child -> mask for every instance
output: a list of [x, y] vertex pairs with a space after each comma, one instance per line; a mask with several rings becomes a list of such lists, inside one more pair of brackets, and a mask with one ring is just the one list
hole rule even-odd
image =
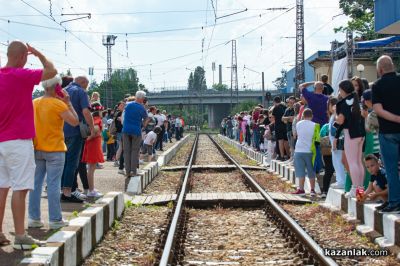
[[94, 125], [95, 131], [95, 136], [91, 138], [90, 137], [86, 140], [84, 148], [82, 158], [82, 162], [88, 163], [88, 175], [89, 191], [87, 195], [89, 197], [99, 198], [103, 196], [102, 194], [95, 190], [94, 185], [94, 173], [96, 169], [97, 163], [104, 163], [104, 156], [102, 152], [102, 143], [101, 145], [102, 139], [101, 134], [103, 125], [102, 124], [101, 114], [102, 106], [97, 103], [93, 103], [91, 107]]
[[157, 139], [158, 134], [160, 134], [162, 130], [161, 131], [161, 127], [157, 126], [151, 131], [150, 132], [149, 131], [144, 139], [142, 154], [148, 154], [148, 161], [149, 163], [152, 159], [153, 157], [153, 147]]
[[[378, 158], [372, 154], [368, 154], [365, 159], [365, 164], [367, 169], [370, 174], [370, 179], [369, 184], [367, 189], [364, 193], [362, 200], [363, 201], [367, 199], [372, 200], [381, 200], [385, 201], [383, 205], [388, 205], [387, 198], [388, 200], [388, 192], [386, 176], [384, 170], [380, 168], [380, 166]], [[382, 208], [382, 205], [379, 207]]]
[[294, 159], [295, 175], [299, 180], [299, 186], [297, 190], [292, 194], [301, 195], [305, 195], [304, 185], [306, 172], [310, 181], [311, 189], [310, 196], [315, 196], [316, 194], [314, 189], [315, 187], [315, 176], [316, 176], [313, 165], [313, 162], [315, 158], [315, 142], [319, 142], [319, 124], [312, 122], [313, 114], [311, 109], [307, 108], [303, 111], [303, 120], [296, 123], [296, 127], [297, 135], [297, 140], [295, 148]]
[[[107, 145], [107, 161], [113, 161], [113, 160], [115, 157], [115, 152], [116, 154], [115, 147], [115, 138], [114, 136], [110, 134], [109, 130], [107, 128], [106, 132], [107, 136], [107, 140], [103, 139], [106, 141]], [[107, 120], [107, 124], [110, 125], [111, 125], [112, 121], [112, 119], [108, 119], [110, 120]]]

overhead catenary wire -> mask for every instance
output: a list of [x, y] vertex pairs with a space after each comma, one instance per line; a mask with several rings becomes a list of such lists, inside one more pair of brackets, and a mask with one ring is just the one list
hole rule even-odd
[[[65, 26], [61, 25], [60, 26], [65, 30], [66, 30], [73, 36], [77, 39], [96, 55], [105, 61], [107, 60], [95, 50], [86, 43], [75, 34], [67, 29]], [[19, 0], [22, 2], [26, 5], [33, 9], [39, 13], [46, 17], [52, 21], [58, 24], [57, 22], [47, 15], [35, 7], [28, 3], [24, 0]]]

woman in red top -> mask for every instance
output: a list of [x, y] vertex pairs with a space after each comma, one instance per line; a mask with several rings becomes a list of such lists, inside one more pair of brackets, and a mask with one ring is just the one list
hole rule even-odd
[[87, 163], [88, 167], [88, 177], [89, 191], [87, 195], [89, 197], [95, 197], [97, 198], [103, 196], [102, 194], [95, 190], [94, 185], [94, 173], [96, 169], [97, 163], [104, 163], [104, 157], [102, 149], [102, 139], [101, 134], [103, 125], [102, 124], [101, 112], [104, 108], [98, 103], [94, 103], [91, 107], [94, 124], [95, 132], [95, 137], [90, 138], [90, 137], [86, 140], [82, 157], [82, 162]]

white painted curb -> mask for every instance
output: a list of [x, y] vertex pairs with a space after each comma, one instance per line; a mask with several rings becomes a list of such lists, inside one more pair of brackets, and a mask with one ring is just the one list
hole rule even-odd
[[26, 258], [21, 261], [20, 265], [46, 265], [67, 266], [78, 265], [87, 257], [104, 235], [110, 228], [115, 218], [120, 218], [124, 209], [124, 195], [120, 192], [111, 192], [106, 194], [103, 198], [98, 200], [94, 206], [88, 208], [80, 213], [78, 217], [71, 220], [69, 226], [63, 228], [47, 239], [47, 246], [37, 248], [31, 252], [32, 258]]

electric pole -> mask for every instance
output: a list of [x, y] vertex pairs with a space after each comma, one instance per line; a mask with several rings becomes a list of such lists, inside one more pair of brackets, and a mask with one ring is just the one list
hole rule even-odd
[[233, 92], [235, 89], [236, 97], [237, 97], [236, 101], [237, 105], [239, 103], [238, 84], [237, 65], [237, 59], [236, 44], [236, 40], [232, 40], [232, 54], [231, 73], [231, 110], [232, 112], [233, 98]]
[[103, 35], [102, 42], [105, 47], [106, 45], [107, 51], [107, 73], [106, 77], [107, 87], [105, 91], [106, 105], [108, 107], [112, 107], [113, 101], [112, 91], [112, 87], [110, 83], [112, 73], [111, 54], [111, 47], [116, 44], [115, 43], [115, 39], [118, 37], [114, 35]]
[[295, 81], [294, 96], [296, 97], [298, 90], [299, 85], [305, 81], [304, 55], [304, 9], [303, 0], [296, 0], [296, 50]]

